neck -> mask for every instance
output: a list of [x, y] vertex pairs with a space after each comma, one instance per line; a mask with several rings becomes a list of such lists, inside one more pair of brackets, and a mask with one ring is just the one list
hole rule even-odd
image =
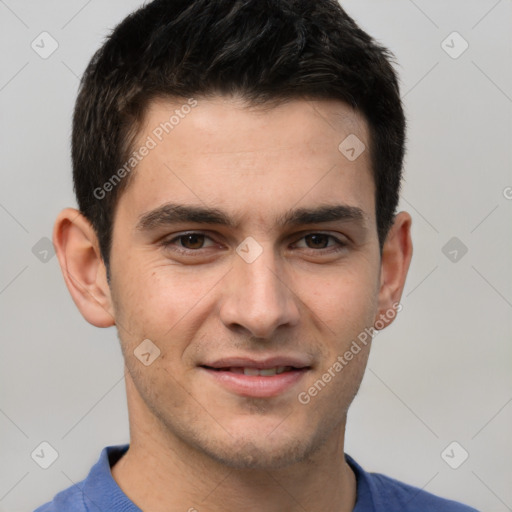
[[235, 469], [222, 464], [184, 443], [176, 435], [170, 435], [156, 418], [138, 401], [133, 399], [134, 393], [129, 394], [130, 428], [131, 438], [129, 451], [112, 467], [112, 476], [127, 496], [141, 509], [155, 512], [184, 511], [232, 512], [239, 511], [295, 512], [307, 510], [311, 512], [329, 511], [344, 512], [352, 511], [355, 503], [356, 489], [355, 476], [344, 458], [344, 424], [339, 427], [319, 449], [306, 460], [278, 469]]

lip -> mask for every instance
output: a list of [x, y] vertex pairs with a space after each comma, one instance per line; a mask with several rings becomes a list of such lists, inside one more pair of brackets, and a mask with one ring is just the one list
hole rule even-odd
[[254, 376], [231, 372], [200, 367], [200, 369], [206, 373], [218, 383], [226, 389], [241, 396], [251, 397], [268, 398], [275, 397], [288, 391], [298, 383], [305, 375], [310, 370], [306, 368], [293, 370], [272, 376]]
[[[223, 358], [210, 363], [200, 365], [199, 369], [209, 376], [225, 389], [240, 396], [263, 398], [275, 397], [288, 391], [300, 382], [311, 369], [310, 361], [303, 356], [274, 356], [260, 359], [241, 357], [233, 357]], [[251, 368], [266, 369], [280, 366], [294, 367], [293, 369], [282, 373], [270, 376], [248, 375], [232, 372], [228, 368]]]
[[243, 367], [264, 369], [282, 366], [291, 366], [298, 369], [310, 368], [311, 362], [307, 357], [296, 355], [281, 355], [257, 359], [252, 357], [228, 357], [219, 359], [212, 362], [206, 362], [201, 364], [200, 366], [207, 366], [211, 368], [218, 368]]

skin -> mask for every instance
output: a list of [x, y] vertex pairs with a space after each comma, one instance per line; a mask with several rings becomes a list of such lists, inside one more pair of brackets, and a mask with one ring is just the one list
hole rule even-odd
[[[296, 100], [263, 109], [250, 107], [237, 97], [197, 98], [198, 104], [138, 165], [116, 208], [111, 256], [111, 282], [109, 286], [96, 235], [88, 221], [74, 209], [63, 210], [55, 223], [54, 242], [69, 291], [85, 319], [99, 328], [116, 325], [124, 357], [130, 428], [130, 450], [112, 469], [113, 477], [130, 499], [142, 509], [156, 511], [262, 511], [351, 511], [355, 505], [356, 487], [355, 476], [343, 458], [346, 415], [363, 376], [370, 347], [369, 343], [305, 406], [296, 395], [308, 390], [366, 328], [370, 327], [400, 300], [412, 253], [409, 213], [398, 213], [380, 255], [374, 201], [375, 194], [368, 149], [351, 162], [337, 148], [351, 132], [369, 147], [367, 122], [360, 114], [341, 102]], [[197, 365], [220, 358], [237, 355], [259, 357], [294, 353], [308, 358], [312, 367], [293, 388], [273, 397], [258, 398], [243, 396], [226, 390]], [[232, 227], [192, 222], [159, 225], [143, 230], [136, 228], [143, 216], [167, 203], [218, 208], [234, 221]], [[276, 220], [290, 210], [340, 204], [361, 209], [361, 218], [288, 226], [280, 225]], [[138, 141], [142, 141], [182, 103], [160, 99], [149, 106]], [[143, 339], [149, 339], [162, 351], [148, 367], [133, 355]], [[249, 264], [235, 250], [248, 237], [255, 238], [263, 252]], [[176, 237], [191, 229], [207, 236], [190, 239]], [[316, 232], [330, 237], [311, 238]]]

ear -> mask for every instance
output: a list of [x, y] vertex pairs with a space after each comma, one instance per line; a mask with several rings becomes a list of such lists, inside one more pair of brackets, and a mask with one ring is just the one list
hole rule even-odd
[[385, 326], [390, 324], [396, 316], [396, 312], [401, 309], [398, 305], [401, 298], [412, 255], [412, 244], [410, 231], [412, 220], [410, 215], [406, 212], [401, 212], [395, 216], [393, 224], [388, 233], [382, 249], [380, 283], [378, 302], [378, 315], [375, 319], [376, 329], [382, 329], [382, 323]]
[[89, 221], [76, 209], [68, 208], [59, 213], [54, 226], [53, 242], [67, 287], [76, 305], [85, 319], [94, 326], [101, 327], [108, 327], [115, 324], [109, 286], [106, 277], [106, 269], [100, 253], [98, 240], [96, 234]]

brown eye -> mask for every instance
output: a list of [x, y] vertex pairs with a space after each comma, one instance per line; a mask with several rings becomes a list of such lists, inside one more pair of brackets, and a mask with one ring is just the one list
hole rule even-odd
[[309, 248], [320, 249], [327, 248], [328, 244], [329, 238], [333, 238], [328, 235], [324, 234], [311, 234], [304, 237]]
[[205, 233], [199, 232], [184, 232], [186, 233], [179, 234], [171, 239], [163, 240], [160, 244], [165, 250], [177, 254], [193, 257], [194, 256], [202, 256], [208, 249], [212, 249], [216, 247], [215, 241]]
[[339, 238], [327, 233], [313, 232], [305, 235], [297, 242], [293, 245], [297, 248], [304, 250], [308, 250], [313, 254], [323, 255], [328, 254], [332, 254], [346, 250], [348, 244], [343, 238]]
[[183, 235], [179, 237], [182, 247], [193, 250], [196, 249], [201, 249], [204, 244], [205, 237], [206, 236], [198, 233], [192, 233], [190, 234]]

